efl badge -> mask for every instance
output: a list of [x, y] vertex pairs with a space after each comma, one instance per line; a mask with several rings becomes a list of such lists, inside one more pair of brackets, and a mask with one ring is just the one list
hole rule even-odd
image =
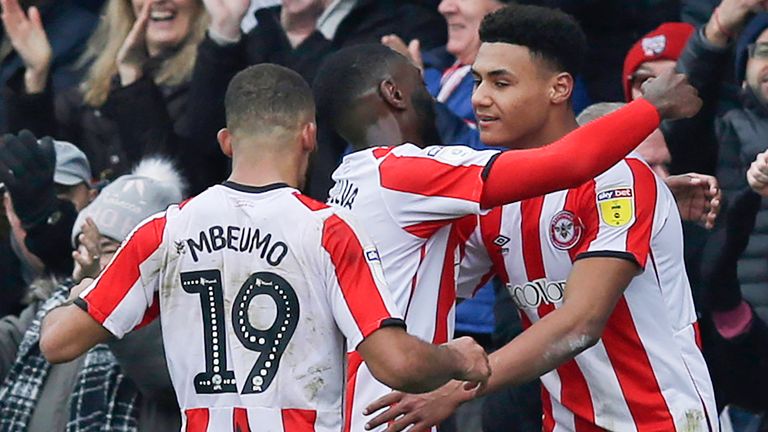
[[581, 239], [583, 228], [581, 222], [572, 212], [563, 210], [555, 214], [550, 223], [550, 238], [554, 247], [560, 250], [568, 250], [574, 247]]
[[656, 56], [664, 52], [666, 46], [667, 40], [665, 35], [659, 35], [643, 39], [641, 43], [644, 54], [647, 57], [651, 57]]
[[597, 195], [597, 201], [599, 212], [604, 223], [614, 227], [618, 227], [626, 225], [632, 221], [634, 213], [634, 196], [632, 188], [627, 187], [625, 188], [620, 188], [599, 192]]

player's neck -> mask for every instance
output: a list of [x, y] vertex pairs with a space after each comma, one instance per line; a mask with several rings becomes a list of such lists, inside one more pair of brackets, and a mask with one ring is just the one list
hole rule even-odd
[[578, 128], [578, 124], [573, 114], [570, 110], [567, 114], [561, 115], [549, 122], [534, 134], [523, 138], [511, 148], [523, 149], [524, 148], [538, 148], [552, 143], [564, 137], [573, 131]]
[[419, 145], [422, 140], [418, 133], [414, 133], [403, 129], [396, 119], [392, 116], [381, 116], [377, 121], [370, 124], [362, 130], [360, 136], [358, 136], [353, 145], [356, 151], [372, 147], [385, 146], [393, 146], [401, 144], [405, 142], [410, 142]]
[[301, 184], [302, 175], [300, 166], [294, 161], [284, 159], [280, 160], [271, 158], [257, 159], [233, 159], [232, 172], [227, 181], [229, 181], [248, 186], [264, 186], [277, 183], [284, 183], [292, 187], [298, 188]]

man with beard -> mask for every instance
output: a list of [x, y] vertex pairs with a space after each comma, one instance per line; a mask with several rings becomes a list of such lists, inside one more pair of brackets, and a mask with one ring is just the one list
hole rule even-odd
[[[381, 45], [362, 45], [341, 50], [329, 58], [319, 72], [314, 85], [320, 122], [327, 121], [356, 151], [345, 158], [333, 176], [335, 185], [330, 194], [329, 203], [352, 211], [367, 227], [379, 249], [384, 272], [400, 312], [405, 315], [409, 332], [433, 343], [443, 343], [452, 336], [455, 281], [460, 245], [471, 228], [472, 216], [497, 206], [583, 183], [619, 160], [635, 147], [657, 127], [659, 119], [691, 116], [698, 110], [698, 100], [682, 76], [667, 74], [647, 85], [645, 97], [614, 113], [566, 136], [554, 144], [536, 149], [510, 152], [476, 151], [463, 146], [424, 147], [437, 142], [432, 101], [424, 86], [419, 70], [404, 57]], [[345, 430], [362, 430], [365, 422], [361, 414], [366, 404], [389, 391], [386, 387], [375, 381], [357, 353], [352, 350], [349, 355]], [[524, 104], [510, 108], [520, 123], [504, 126], [525, 134], [519, 138], [524, 141], [540, 124], [531, 123]]]

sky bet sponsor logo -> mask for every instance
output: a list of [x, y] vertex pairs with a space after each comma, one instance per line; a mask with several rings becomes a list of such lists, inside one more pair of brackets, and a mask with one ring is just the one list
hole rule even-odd
[[632, 188], [621, 188], [617, 189], [609, 190], [598, 193], [597, 200], [599, 202], [609, 200], [623, 198], [630, 198], [633, 196], [633, 192]]
[[515, 285], [507, 284], [507, 289], [512, 299], [520, 309], [535, 309], [544, 304], [548, 305], [562, 303], [566, 281], [549, 281], [542, 278], [520, 285]]

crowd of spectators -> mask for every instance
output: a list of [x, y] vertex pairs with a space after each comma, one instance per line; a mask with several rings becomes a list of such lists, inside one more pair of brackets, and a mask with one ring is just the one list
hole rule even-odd
[[[70, 289], [83, 278], [96, 276], [134, 225], [151, 214], [225, 180], [230, 164], [217, 145], [217, 132], [225, 125], [224, 96], [231, 77], [251, 64], [274, 63], [291, 68], [311, 83], [325, 58], [342, 48], [363, 43], [381, 43], [410, 59], [421, 71], [427, 89], [434, 99], [434, 131], [428, 144], [484, 146], [480, 141], [471, 102], [474, 80], [470, 69], [480, 47], [478, 31], [482, 17], [509, 2], [497, 0], [0, 0], [3, 22], [0, 46], [0, 177], [4, 194], [0, 233], [0, 431], [115, 430], [178, 430], [180, 425], [157, 322], [120, 341], [98, 346], [73, 363], [49, 366], [38, 348], [42, 316], [68, 298]], [[642, 83], [672, 69], [686, 74], [705, 104], [694, 118], [664, 122], [637, 150], [660, 177], [693, 173], [716, 176], [723, 191], [722, 212], [714, 228], [690, 220], [684, 224], [686, 265], [702, 330], [702, 347], [713, 379], [724, 428], [747, 432], [768, 430], [768, 210], [768, 128], [768, 2], [757, 0], [524, 0], [518, 2], [560, 8], [576, 17], [586, 32], [590, 55], [584, 73], [578, 77], [572, 106], [583, 124], [641, 96]], [[474, 432], [542, 430], [537, 382], [476, 400], [440, 429]], [[472, 335], [490, 352], [521, 333], [520, 317], [505, 287], [492, 281], [456, 308], [457, 334]], [[311, 163], [304, 193], [324, 202], [333, 184], [331, 174], [351, 147], [319, 114], [317, 151]]]

